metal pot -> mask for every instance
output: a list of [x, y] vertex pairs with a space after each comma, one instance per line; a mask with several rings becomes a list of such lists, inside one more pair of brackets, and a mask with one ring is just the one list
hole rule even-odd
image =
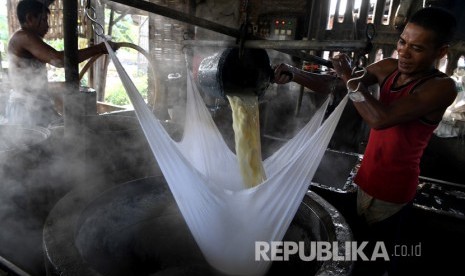
[[253, 94], [262, 96], [268, 86], [273, 75], [273, 71], [270, 65], [270, 60], [265, 49], [244, 49], [241, 56], [239, 48], [229, 48], [217, 53], [202, 60], [199, 67], [198, 74], [198, 81], [202, 90], [213, 97], [219, 98], [223, 98], [228, 94]]
[[50, 133], [47, 129], [40, 127], [33, 127], [17, 125], [0, 125], [0, 217], [1, 221], [0, 234], [0, 275], [4, 267], [15, 275], [26, 275], [22, 270], [28, 271], [32, 275], [39, 275], [43, 269], [42, 253], [40, 247], [41, 243], [40, 236], [43, 221], [55, 202], [54, 197], [60, 194], [59, 188], [52, 191], [50, 186], [57, 183], [50, 170], [51, 157], [48, 151], [48, 141]]
[[[189, 231], [163, 177], [159, 176], [131, 181], [109, 189], [99, 186], [93, 186], [85, 190], [76, 190], [63, 197], [49, 214], [44, 229], [44, 246], [50, 275], [156, 275], [205, 275], [212, 275], [216, 272], [207, 264]], [[341, 244], [352, 239], [351, 231], [342, 216], [328, 203], [313, 192], [307, 193], [284, 239], [291, 241], [337, 241]], [[297, 260], [274, 263], [267, 275], [350, 275], [352, 262], [344, 261], [304, 262]]]
[[50, 131], [45, 128], [41, 127], [33, 127], [17, 125], [0, 125], [0, 154], [5, 154], [8, 152], [29, 149], [41, 143], [47, 139], [50, 135]]
[[33, 127], [17, 125], [0, 125], [0, 168], [6, 172], [13, 173], [24, 171], [26, 169], [30, 169], [36, 166], [46, 151], [45, 142], [50, 137], [50, 132], [48, 129], [41, 127]]

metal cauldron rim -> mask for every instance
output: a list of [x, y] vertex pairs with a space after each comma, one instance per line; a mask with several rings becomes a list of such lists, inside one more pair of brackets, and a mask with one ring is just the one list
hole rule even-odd
[[31, 146], [38, 145], [42, 143], [50, 137], [51, 133], [52, 132], [48, 129], [43, 127], [37, 126], [27, 126], [15, 124], [1, 124], [0, 128], [4, 128], [4, 127], [8, 128], [21, 129], [31, 131], [42, 134], [42, 139], [29, 144], [18, 144], [14, 147], [3, 150], [0, 149], [0, 153], [6, 153], [13, 152], [13, 151], [26, 149]]
[[[47, 270], [62, 275], [79, 275], [100, 276], [102, 275], [85, 263], [74, 243], [75, 234], [82, 211], [93, 201], [106, 193], [109, 189], [117, 189], [119, 186], [149, 178], [159, 178], [164, 179], [164, 176], [154, 176], [133, 180], [117, 185], [98, 185], [94, 186], [90, 185], [86, 188], [78, 188], [70, 192], [58, 201], [47, 217], [43, 231], [43, 245], [46, 261]], [[341, 214], [329, 203], [314, 192], [308, 191], [302, 202], [304, 205], [308, 206], [311, 211], [323, 221], [329, 221], [332, 229], [329, 241], [337, 241], [341, 244], [353, 240], [352, 233], [345, 220]], [[350, 275], [354, 263], [347, 261], [335, 261], [331, 260], [324, 262], [315, 275], [319, 276], [326, 275]], [[316, 203], [311, 205], [312, 201]]]

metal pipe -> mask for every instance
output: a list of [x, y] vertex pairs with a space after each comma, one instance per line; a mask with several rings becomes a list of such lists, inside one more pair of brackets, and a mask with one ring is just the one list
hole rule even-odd
[[201, 18], [181, 12], [177, 11], [173, 9], [158, 5], [147, 1], [135, 0], [112, 0], [112, 2], [116, 2], [125, 5], [159, 15], [178, 20], [186, 23], [191, 24], [211, 30], [222, 34], [234, 37], [239, 37], [240, 34], [238, 30]]
[[63, 1], [63, 12], [64, 42], [64, 64], [66, 85], [66, 89], [64, 95], [64, 112], [65, 134], [65, 138], [71, 138], [76, 135], [80, 128], [79, 117], [82, 113], [83, 106], [82, 105], [82, 101], [79, 101], [79, 79], [78, 56], [78, 44], [77, 27], [78, 17], [77, 12], [78, 10], [77, 1]]
[[[310, 0], [311, 2], [311, 7], [309, 11], [309, 17], [307, 33], [307, 39], [310, 40], [311, 40], [312, 28], [314, 18], [315, 0]], [[307, 2], [307, 7], [308, 5], [308, 0]]]
[[[220, 24], [197, 17], [149, 2], [138, 0], [111, 0], [115, 2], [145, 11], [181, 21], [185, 23], [191, 24], [211, 30], [219, 33], [237, 38], [239, 38], [241, 34], [239, 30], [227, 27]], [[298, 51], [278, 49], [278, 51], [309, 61], [317, 63], [328, 67], [332, 67], [332, 62], [319, 57]], [[251, 36], [250, 39], [259, 39], [261, 38]]]
[[[319, 41], [297, 40], [293, 41], [275, 40], [247, 40], [244, 44], [244, 48], [272, 49], [300, 58], [303, 60], [316, 63], [332, 69], [332, 62], [317, 56], [306, 53], [300, 50], [308, 50], [333, 51], [350, 52], [366, 48], [366, 42], [362, 41]], [[230, 47], [239, 47], [234, 41], [217, 41], [201, 40], [203, 41], [195, 40], [186, 40], [181, 43], [185, 46], [220, 47], [225, 48]]]
[[76, 1], [64, 1], [63, 6], [63, 18], [64, 40], [64, 58], [65, 80], [70, 84], [76, 85], [77, 88], [79, 83], [78, 62], [78, 45], [77, 26], [78, 18], [77, 13], [78, 7]]
[[[0, 257], [0, 264], [9, 270], [10, 270], [11, 273], [18, 276], [30, 276], [30, 274], [29, 274], [11, 262], [1, 256]], [[4, 275], [8, 275], [10, 273], [8, 273]]]
[[96, 115], [96, 104], [95, 93], [81, 93], [79, 89], [79, 80], [78, 37], [78, 5], [77, 1], [63, 1], [64, 50], [64, 59], [65, 69], [66, 89], [64, 93], [63, 118], [64, 116], [64, 146], [68, 149], [64, 152], [66, 160], [71, 160], [72, 165], [82, 169], [79, 175], [75, 174], [68, 179], [72, 186], [87, 182], [89, 176], [88, 172], [90, 167], [90, 163], [86, 162], [88, 158], [86, 151], [87, 145], [90, 141], [86, 132], [86, 120], [85, 115]]
[[[326, 41], [304, 40], [246, 40], [244, 46], [247, 48], [269, 49], [280, 50], [314, 50], [337, 51], [353, 51], [359, 49], [363, 49], [367, 46], [365, 41], [349, 41], [345, 40], [337, 41]], [[203, 40], [185, 40], [181, 42], [185, 46], [195, 46], [218, 47], [239, 47], [234, 41], [225, 41]]]

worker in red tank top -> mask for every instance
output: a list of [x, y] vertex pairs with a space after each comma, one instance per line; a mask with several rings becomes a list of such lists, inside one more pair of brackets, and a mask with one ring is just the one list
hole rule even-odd
[[[333, 60], [335, 70], [346, 84], [355, 107], [364, 120], [371, 128], [370, 136], [362, 163], [354, 181], [360, 187], [357, 202], [357, 212], [370, 224], [381, 222], [401, 210], [404, 205], [413, 200], [418, 183], [420, 159], [436, 126], [441, 120], [446, 109], [456, 97], [456, 88], [453, 80], [435, 69], [436, 62], [446, 55], [456, 24], [455, 19], [449, 13], [437, 8], [425, 8], [416, 13], [409, 21], [399, 38], [397, 45], [398, 59], [388, 58], [367, 66], [367, 74], [359, 81], [349, 81], [353, 77], [349, 58], [345, 55], [336, 56]], [[380, 98], [376, 99], [368, 93], [367, 87], [374, 84], [380, 84]]]
[[[420, 158], [433, 132], [437, 128], [438, 121], [433, 121], [423, 117], [415, 119], [384, 128], [373, 128], [370, 133], [369, 142], [365, 151], [362, 164], [354, 180], [366, 193], [375, 198], [388, 202], [403, 204], [411, 201], [414, 197], [418, 183]], [[379, 102], [386, 106], [395, 105], [397, 101], [409, 96], [426, 83], [433, 78], [448, 78], [445, 74], [435, 70], [415, 80], [396, 86], [396, 82], [401, 75], [400, 71], [396, 69], [386, 80], [381, 87]]]
[[[346, 88], [355, 107], [363, 119], [372, 129], [362, 163], [354, 180], [359, 187], [357, 197], [357, 213], [366, 225], [367, 237], [359, 233], [358, 240], [385, 241], [390, 252], [395, 244], [395, 234], [400, 224], [401, 215], [414, 197], [418, 183], [420, 158], [436, 126], [441, 120], [446, 109], [454, 100], [457, 94], [454, 81], [446, 75], [435, 70], [435, 64], [446, 55], [456, 27], [456, 21], [451, 13], [439, 8], [424, 8], [416, 12], [408, 21], [397, 43], [398, 59], [387, 58], [366, 67], [366, 73], [356, 72], [351, 67], [351, 61], [347, 55], [341, 54], [333, 57], [333, 65], [338, 77], [330, 74], [316, 74], [303, 71], [287, 64], [281, 64], [275, 68], [275, 83], [282, 84], [293, 81], [307, 87], [313, 91], [323, 93], [331, 93], [335, 88]], [[390, 275], [395, 275], [391, 261], [375, 267], [372, 262], [365, 262], [361, 265], [355, 266], [353, 275], [383, 275], [387, 269]], [[368, 92], [367, 87], [378, 84], [380, 88], [380, 99], [376, 98]]]

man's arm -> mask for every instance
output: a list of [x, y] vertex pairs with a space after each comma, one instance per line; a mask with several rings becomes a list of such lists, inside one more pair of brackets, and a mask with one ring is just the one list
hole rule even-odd
[[[366, 67], [367, 72], [365, 76], [359, 80], [363, 85], [367, 87], [376, 84], [381, 84], [388, 75], [394, 71], [397, 66], [397, 60], [391, 58], [387, 58], [371, 64]], [[360, 70], [352, 74], [352, 70], [351, 61], [349, 57], [345, 54], [341, 54], [333, 58], [333, 66], [338, 76], [340, 76], [345, 85], [349, 79], [360, 76], [364, 73]], [[358, 81], [353, 83], [358, 84]], [[350, 87], [354, 89], [357, 87]]]
[[63, 52], [57, 51], [53, 48], [47, 44], [37, 35], [30, 32], [25, 31], [21, 31], [14, 34], [10, 40], [8, 52], [13, 54], [19, 57], [26, 58], [34, 58], [44, 63], [48, 63], [53, 65], [57, 67], [63, 67], [63, 61], [64, 57]]
[[103, 42], [96, 45], [91, 46], [83, 49], [79, 49], [78, 52], [78, 62], [80, 63], [92, 57], [104, 54], [107, 54], [107, 50], [104, 43]]
[[[346, 86], [347, 80], [361, 74], [360, 72], [356, 73], [353, 76], [350, 68], [343, 72], [336, 70], [338, 77], [334, 74], [318, 74], [305, 71], [302, 70], [287, 64], [281, 64], [275, 68], [274, 75], [274, 82], [278, 84], [284, 84], [293, 81], [312, 90], [317, 93], [326, 94], [335, 92], [343, 94], [347, 92]], [[369, 86], [378, 83], [378, 77], [370, 71], [374, 70], [370, 70], [360, 81]], [[340, 60], [336, 58], [333, 62], [334, 68], [342, 68], [339, 64]], [[350, 63], [348, 57], [345, 62]]]
[[[366, 84], [375, 81], [381, 84], [387, 76], [393, 72], [397, 67], [397, 60], [389, 58], [367, 66], [369, 82], [366, 78], [362, 79], [359, 90], [363, 95], [365, 100], [360, 102], [354, 101], [354, 105], [364, 120], [371, 128], [378, 129], [382, 129], [415, 119], [424, 118], [434, 122], [440, 121], [445, 110], [453, 101], [456, 96], [456, 90], [454, 81], [447, 77], [440, 77], [429, 80], [418, 87], [411, 94], [400, 99], [387, 106], [381, 103], [371, 95], [366, 88]], [[335, 68], [345, 81], [349, 79], [343, 75], [350, 70], [350, 63], [346, 56], [341, 55], [337, 59], [341, 67], [338, 68], [334, 61]], [[358, 82], [351, 82], [349, 87], [353, 90], [357, 89]]]
[[336, 91], [341, 91], [341, 89], [345, 89], [345, 86], [341, 79], [339, 79], [336, 75], [326, 74], [318, 74], [305, 71], [297, 68], [288, 64], [283, 63], [277, 66], [274, 71], [274, 82], [278, 84], [283, 84], [288, 83], [292, 81], [297, 83], [317, 93], [322, 94], [329, 94]]
[[[416, 89], [413, 93], [387, 106], [383, 104], [376, 99], [368, 92], [366, 84], [375, 81], [381, 84], [387, 76], [393, 72], [397, 67], [397, 59], [388, 58], [372, 64], [367, 67], [368, 74], [370, 81], [366, 82], [367, 78], [362, 79], [358, 91], [362, 93], [364, 100], [360, 101], [354, 101], [354, 106], [367, 124], [372, 128], [377, 129], [387, 128], [403, 122], [421, 118], [426, 118], [431, 121], [437, 122], [441, 119], [445, 109], [452, 103], [456, 95], [454, 82], [449, 78], [436, 78], [428, 81], [424, 84]], [[346, 82], [351, 78], [348, 74], [351, 70], [349, 57], [342, 55], [338, 55], [333, 62], [334, 67], [339, 76]], [[358, 81], [351, 81], [348, 86], [352, 90], [356, 90], [358, 85]]]
[[[368, 75], [371, 80], [367, 82], [367, 78], [363, 78], [359, 90], [363, 95], [364, 101], [353, 101], [354, 105], [364, 120], [371, 127], [375, 129], [382, 129], [390, 127], [403, 122], [421, 118], [425, 118], [431, 121], [435, 122], [440, 120], [446, 108], [452, 103], [456, 96], [455, 83], [449, 78], [439, 78], [431, 79], [414, 90], [413, 93], [396, 101], [387, 107], [369, 94], [366, 88], [366, 84], [376, 80], [380, 85], [385, 78], [397, 68], [397, 60], [389, 58], [367, 66]], [[335, 70], [346, 83], [350, 78], [347, 72], [350, 72], [350, 62], [346, 55], [339, 55], [333, 62]], [[350, 82], [350, 89], [354, 90], [358, 87], [358, 82]]]
[[[38, 36], [32, 33], [24, 32], [12, 38], [10, 49], [9, 51], [13, 52], [16, 56], [24, 57], [28, 54], [24, 52], [30, 53], [35, 58], [44, 63], [47, 63], [60, 68], [64, 67], [64, 51], [58, 51], [46, 43]], [[99, 44], [86, 48], [78, 50], [78, 63], [82, 62], [96, 55], [106, 54], [107, 50], [104, 43], [99, 43]], [[119, 43], [110, 42], [111, 47], [116, 51], [119, 47]]]
[[456, 96], [456, 92], [455, 83], [449, 78], [436, 78], [426, 82], [416, 89], [413, 93], [398, 100], [387, 106], [383, 105], [367, 92], [364, 86], [361, 90], [366, 100], [359, 102], [353, 102], [359, 113], [369, 126], [375, 129], [383, 129], [405, 122], [424, 117], [431, 121], [439, 121], [447, 107], [452, 103]]

